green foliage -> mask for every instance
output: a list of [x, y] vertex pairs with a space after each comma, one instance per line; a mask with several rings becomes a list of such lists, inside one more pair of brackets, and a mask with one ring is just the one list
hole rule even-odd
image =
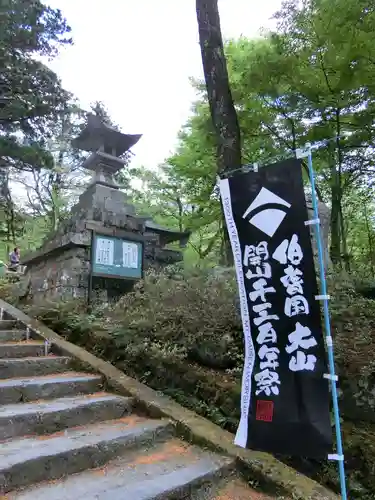
[[11, 279], [7, 279], [6, 277], [0, 277], [0, 299], [1, 299], [9, 303], [13, 303], [14, 302], [12, 290], [13, 290], [13, 283]]
[[62, 16], [60, 11], [51, 9], [38, 0], [33, 0], [26, 2], [22, 0], [2, 0], [1, 5], [0, 59], [5, 70], [2, 74], [1, 88], [2, 94], [2, 104], [0, 118], [1, 127], [8, 132], [21, 130], [27, 133], [36, 132], [38, 127], [43, 126], [43, 120], [52, 116], [56, 116], [59, 106], [65, 102], [67, 96], [62, 90], [56, 75], [39, 61], [34, 58], [39, 55], [51, 57], [55, 55], [59, 46], [71, 42], [67, 35], [70, 30]]
[[43, 64], [41, 57], [53, 57], [60, 46], [72, 42], [68, 36], [70, 30], [59, 10], [54, 10], [38, 0], [25, 1], [21, 0], [1, 0], [0, 5], [1, 21], [0, 44], [0, 59], [2, 63], [2, 71], [0, 79], [0, 209], [5, 217], [1, 221], [1, 232], [6, 234], [6, 243], [8, 247], [15, 244], [22, 232], [22, 221], [25, 217], [15, 206], [10, 187], [11, 175], [15, 170], [19, 176], [20, 171], [30, 173], [39, 172], [42, 168], [49, 169], [54, 166], [53, 155], [47, 144], [54, 122], [64, 110], [70, 94], [63, 90], [56, 74]]
[[[120, 320], [121, 326], [115, 336], [119, 345], [128, 350], [142, 338], [147, 352], [155, 352], [161, 357], [193, 361], [197, 359], [204, 360], [209, 366], [217, 364], [224, 365], [228, 362], [232, 368], [241, 355], [242, 345], [242, 332], [235, 306], [236, 287], [233, 277], [227, 281], [213, 277], [208, 273], [192, 273], [185, 279], [172, 279], [166, 275], [148, 274], [145, 281], [137, 285], [134, 293], [125, 295], [112, 310], [111, 316]], [[128, 311], [125, 317], [123, 314], [124, 309]]]
[[[308, 141], [315, 143], [314, 166], [318, 173], [318, 195], [332, 208], [331, 227], [331, 258], [335, 264], [348, 266], [350, 260], [352, 267], [367, 261], [372, 245], [373, 224], [371, 218], [373, 210], [373, 200], [367, 202], [367, 225], [357, 210], [347, 210], [360, 193], [372, 186], [374, 175], [374, 157], [372, 145], [374, 141], [375, 67], [372, 55], [372, 38], [370, 34], [375, 28], [375, 17], [372, 5], [368, 0], [357, 2], [353, 0], [307, 0], [285, 2], [277, 17], [279, 30], [265, 34], [263, 38], [252, 40], [244, 38], [229, 41], [225, 48], [231, 88], [241, 129], [243, 163], [266, 163], [272, 159], [289, 155]], [[212, 216], [217, 222], [220, 208], [215, 194], [216, 152], [216, 139], [211, 122], [207, 97], [202, 82], [193, 82], [201, 97], [194, 107], [192, 116], [180, 133], [180, 143], [176, 153], [168, 162], [189, 187], [188, 194], [202, 210], [199, 219], [202, 229]], [[363, 222], [367, 226], [358, 246], [358, 226], [364, 227]], [[358, 212], [362, 222], [356, 220]]]
[[[151, 171], [143, 168], [130, 169], [126, 178], [122, 183], [131, 200], [136, 206], [138, 213], [152, 217], [156, 222], [164, 226], [181, 232], [188, 231], [192, 232], [188, 248], [185, 253], [187, 265], [195, 264], [199, 261], [216, 262], [215, 256], [221, 244], [221, 216], [220, 205], [217, 193], [209, 196], [216, 181], [212, 181], [210, 186], [205, 185], [207, 181], [197, 182], [197, 177], [188, 178], [185, 170], [173, 162], [172, 157], [168, 164], [162, 165], [156, 170]], [[199, 191], [204, 188], [204, 194]], [[214, 173], [212, 179], [216, 179]]]
[[373, 372], [375, 359], [374, 355], [375, 349], [375, 337], [374, 333], [375, 321], [375, 301], [367, 299], [358, 292], [362, 289], [366, 289], [366, 283], [350, 274], [341, 276], [331, 275], [329, 281], [330, 294], [332, 298], [330, 302], [331, 315], [335, 344], [336, 357], [340, 368], [346, 376], [352, 376], [357, 377], [361, 374], [367, 377]]
[[72, 147], [71, 140], [79, 135], [84, 125], [86, 115], [76, 102], [72, 100], [65, 107], [50, 127], [50, 136], [46, 144], [51, 160], [50, 166], [39, 166], [34, 163], [30, 171], [14, 172], [13, 182], [22, 186], [27, 195], [27, 201], [22, 207], [27, 213], [36, 217], [51, 220], [49, 229], [53, 231], [69, 209], [77, 196], [77, 190], [81, 190], [85, 175], [82, 170], [82, 166], [85, 156], [82, 152]]

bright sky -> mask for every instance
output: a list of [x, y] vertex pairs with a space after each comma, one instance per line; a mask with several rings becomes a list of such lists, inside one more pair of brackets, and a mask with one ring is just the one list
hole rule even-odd
[[[74, 46], [65, 49], [50, 65], [62, 79], [63, 86], [76, 95], [87, 110], [91, 102], [98, 100], [105, 104], [114, 120], [125, 133], [142, 133], [143, 137], [133, 151], [137, 154], [132, 165], [142, 165], [151, 168], [162, 162], [174, 150], [178, 131], [189, 116], [191, 103], [196, 99], [188, 78], [203, 76], [194, 0], [48, 0], [50, 5], [61, 9], [72, 29]], [[222, 31], [224, 38], [238, 37], [242, 35], [250, 37], [257, 35], [260, 28], [273, 26], [270, 18], [280, 5], [282, 0], [219, 0]]]

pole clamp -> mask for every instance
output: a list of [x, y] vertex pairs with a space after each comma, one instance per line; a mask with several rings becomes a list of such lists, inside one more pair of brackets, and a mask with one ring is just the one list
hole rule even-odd
[[337, 382], [338, 381], [338, 377], [337, 375], [327, 374], [323, 374], [323, 378], [333, 381]]
[[331, 335], [327, 335], [325, 338], [326, 342], [326, 345], [329, 347], [333, 347], [333, 339]]
[[311, 219], [304, 222], [305, 227], [306, 226], [313, 225], [319, 225], [320, 223], [320, 218], [314, 218], [316, 219]]
[[328, 460], [339, 461], [344, 461], [344, 455], [332, 454], [328, 454]]
[[330, 295], [316, 295], [315, 298], [315, 300], [328, 300], [330, 299]]
[[311, 145], [308, 143], [307, 142], [305, 148], [298, 148], [295, 150], [295, 154], [297, 159], [300, 159], [308, 157], [310, 153]]

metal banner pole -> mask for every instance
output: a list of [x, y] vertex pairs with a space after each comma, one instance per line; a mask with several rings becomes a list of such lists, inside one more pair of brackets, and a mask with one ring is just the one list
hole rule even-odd
[[311, 183], [312, 197], [312, 202], [314, 214], [315, 226], [315, 233], [317, 244], [319, 264], [321, 295], [316, 298], [323, 301], [323, 306], [326, 341], [328, 355], [330, 374], [326, 377], [330, 380], [334, 414], [337, 449], [337, 454], [328, 455], [328, 459], [339, 461], [338, 462], [341, 491], [341, 496], [343, 500], [347, 500], [346, 479], [345, 475], [344, 460], [342, 441], [340, 420], [336, 382], [339, 379], [335, 373], [335, 368], [333, 347], [333, 343], [331, 333], [330, 319], [328, 303], [329, 297], [327, 293], [327, 285], [326, 281], [322, 240], [319, 220], [318, 203], [315, 188], [315, 181], [312, 158], [311, 144], [306, 144], [309, 174]]

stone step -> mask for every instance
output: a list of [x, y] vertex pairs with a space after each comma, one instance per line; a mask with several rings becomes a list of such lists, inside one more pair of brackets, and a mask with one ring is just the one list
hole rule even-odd
[[133, 399], [106, 393], [94, 394], [40, 401], [31, 403], [22, 403], [0, 406], [0, 440], [4, 440], [17, 437], [36, 434], [45, 434], [54, 433], [66, 428], [90, 424], [104, 420], [118, 419], [131, 412]]
[[0, 343], [0, 359], [9, 358], [17, 358], [32, 357], [45, 356], [45, 347], [44, 342], [35, 340], [31, 340], [27, 341]]
[[26, 338], [26, 330], [22, 329], [3, 329], [5, 330], [0, 330], [0, 342], [17, 341], [25, 340]]
[[37, 377], [25, 378], [13, 378], [0, 380], [0, 405], [15, 403], [35, 401], [41, 399], [45, 399], [60, 398], [66, 396], [95, 393], [100, 391], [102, 383], [102, 377], [97, 375], [92, 375], [84, 373], [68, 372]]
[[50, 374], [66, 372], [69, 368], [70, 357], [61, 356], [54, 356], [50, 355], [46, 357], [42, 356], [38, 357], [14, 358], [4, 359], [0, 359], [0, 379], [14, 378], [19, 377], [27, 377], [48, 375]]
[[16, 320], [0, 320], [0, 330], [10, 330], [16, 328], [20, 323]]
[[[152, 420], [131, 416], [116, 420], [86, 426], [82, 428], [69, 429], [60, 433], [46, 436], [11, 440], [1, 443], [0, 468], [0, 494], [5, 494], [12, 490], [38, 482], [54, 480], [92, 468], [102, 467], [110, 460], [121, 456], [126, 450], [159, 440], [171, 435], [174, 428], [170, 422], [165, 420]], [[38, 495], [30, 498], [40, 499]], [[9, 499], [14, 497], [9, 493]]]
[[11, 493], [7, 498], [17, 500], [30, 500], [34, 499], [43, 500], [92, 500], [96, 499], [105, 500], [140, 500], [190, 498], [189, 493], [206, 481], [210, 481], [233, 467], [233, 460], [211, 453], [203, 452], [176, 439], [171, 439], [163, 443], [159, 443], [154, 446], [128, 452], [121, 457], [110, 462], [102, 468], [87, 471], [60, 479], [51, 483], [43, 483], [26, 490]]

